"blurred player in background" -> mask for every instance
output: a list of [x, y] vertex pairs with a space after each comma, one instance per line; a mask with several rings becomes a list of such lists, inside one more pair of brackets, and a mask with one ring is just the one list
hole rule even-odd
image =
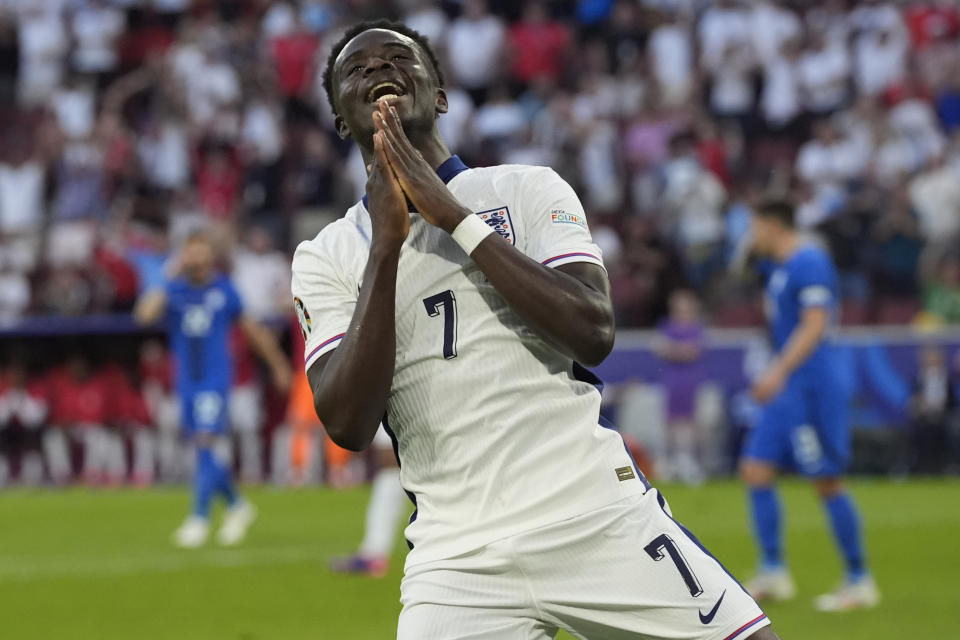
[[383, 577], [389, 569], [389, 559], [394, 547], [401, 518], [407, 509], [408, 501], [400, 482], [400, 469], [396, 460], [391, 439], [381, 426], [371, 444], [376, 456], [377, 467], [366, 512], [364, 537], [358, 551], [353, 555], [334, 559], [331, 563], [332, 570], [342, 573], [368, 575], [374, 577]]
[[233, 373], [232, 359], [229, 346], [231, 327], [236, 323], [244, 331], [252, 348], [268, 363], [275, 385], [284, 389], [289, 386], [290, 368], [272, 333], [245, 315], [238, 295], [230, 280], [216, 271], [217, 256], [211, 239], [204, 231], [195, 231], [188, 236], [173, 268], [173, 275], [163, 289], [144, 293], [133, 313], [140, 324], [151, 325], [164, 318], [169, 333], [172, 351], [175, 355], [175, 377], [181, 404], [181, 421], [185, 436], [191, 440], [197, 451], [193, 485], [193, 508], [191, 514], [173, 536], [177, 546], [191, 548], [204, 545], [209, 533], [209, 513], [212, 497], [217, 493], [223, 496], [229, 507], [217, 536], [220, 543], [226, 545], [239, 544], [256, 515], [254, 507], [238, 495], [232, 479], [227, 428], [227, 400]]
[[669, 316], [661, 325], [654, 349], [663, 362], [658, 372], [658, 376], [666, 392], [669, 421], [667, 429], [667, 455], [658, 465], [657, 472], [667, 479], [678, 480], [691, 485], [701, 484], [705, 479], [701, 458], [701, 439], [696, 418], [696, 395], [706, 376], [702, 359], [706, 338], [706, 330], [700, 318], [699, 301], [692, 290], [680, 289], [673, 292], [669, 299]]
[[294, 253], [292, 290], [302, 309], [307, 371], [318, 415], [335, 443], [359, 451], [372, 442], [381, 422], [394, 439], [403, 486], [417, 506], [406, 533], [410, 547], [401, 588], [400, 639], [463, 638], [553, 638], [561, 627], [583, 638], [776, 639], [758, 605], [670, 514], [665, 500], [633, 463], [621, 437], [600, 419], [600, 381], [581, 364], [598, 365], [613, 348], [614, 326], [609, 280], [573, 189], [549, 168], [505, 165], [472, 170], [450, 152], [436, 125], [448, 106], [440, 66], [425, 37], [401, 24], [380, 22], [355, 25], [333, 46], [323, 80], [340, 135], [357, 142], [368, 170], [366, 196]]
[[837, 276], [831, 258], [820, 248], [806, 243], [794, 227], [794, 208], [785, 201], [768, 201], [756, 208], [753, 218], [753, 250], [767, 261], [761, 264], [766, 280], [766, 306], [775, 352], [773, 360], [753, 384], [752, 394], [764, 406], [744, 446], [741, 473], [750, 490], [750, 503], [754, 529], [762, 554], [761, 569], [747, 587], [756, 599], [790, 600], [795, 594], [795, 587], [786, 565], [783, 552], [780, 501], [774, 485], [778, 469], [796, 470], [811, 479], [821, 499], [846, 566], [846, 581], [834, 592], [820, 596], [814, 601], [817, 610], [832, 611], [875, 606], [880, 596], [866, 565], [861, 523], [855, 503], [843, 485], [842, 477], [852, 454], [849, 421], [850, 388], [831, 338], [838, 316]]

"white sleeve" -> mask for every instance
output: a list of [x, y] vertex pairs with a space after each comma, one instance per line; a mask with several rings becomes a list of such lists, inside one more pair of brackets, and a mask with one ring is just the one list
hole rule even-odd
[[553, 169], [543, 169], [530, 173], [522, 183], [518, 199], [519, 209], [518, 213], [525, 231], [525, 248], [528, 256], [546, 266], [555, 267], [574, 262], [587, 262], [603, 267], [601, 251], [592, 239], [582, 205], [573, 189]]
[[301, 243], [295, 252], [292, 265], [292, 290], [295, 308], [305, 342], [305, 369], [309, 368], [319, 357], [337, 347], [350, 324], [359, 294], [359, 288], [347, 274], [347, 270], [326, 247], [331, 247], [333, 243], [320, 243], [319, 239]]

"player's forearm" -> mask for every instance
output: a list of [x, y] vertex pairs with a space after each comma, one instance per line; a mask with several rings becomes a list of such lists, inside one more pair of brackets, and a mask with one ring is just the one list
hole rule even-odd
[[810, 357], [823, 339], [826, 329], [826, 323], [825, 318], [815, 317], [809, 317], [803, 319], [800, 325], [794, 330], [774, 364], [785, 377], [790, 375]]
[[163, 314], [166, 304], [166, 294], [162, 291], [151, 291], [144, 294], [137, 302], [134, 308], [133, 313], [134, 320], [139, 324], [144, 326], [148, 326], [157, 322]]
[[240, 324], [250, 343], [251, 348], [268, 366], [275, 370], [289, 367], [287, 360], [274, 334], [266, 327], [248, 318], [244, 318]]
[[580, 273], [594, 266], [577, 263], [556, 269], [543, 266], [501, 240], [498, 236], [491, 235], [480, 243], [470, 256], [504, 299], [521, 317], [532, 330], [584, 365], [593, 366], [602, 362], [612, 349], [614, 341], [614, 317], [608, 291], [609, 285], [604, 274], [589, 284], [564, 270]]
[[362, 450], [369, 445], [385, 412], [387, 399], [392, 383], [396, 355], [395, 310], [397, 269], [400, 249], [399, 245], [388, 249], [372, 248], [364, 274], [363, 283], [351, 322], [339, 346], [331, 353], [318, 374], [314, 373], [315, 364], [309, 372], [316, 411], [332, 440], [340, 446], [352, 450]]

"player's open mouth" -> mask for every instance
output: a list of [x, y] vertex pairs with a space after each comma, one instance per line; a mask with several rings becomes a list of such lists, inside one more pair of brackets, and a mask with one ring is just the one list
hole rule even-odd
[[391, 81], [385, 81], [377, 84], [367, 93], [367, 102], [370, 103], [378, 102], [389, 99], [395, 99], [400, 97], [406, 95], [406, 90], [400, 85]]

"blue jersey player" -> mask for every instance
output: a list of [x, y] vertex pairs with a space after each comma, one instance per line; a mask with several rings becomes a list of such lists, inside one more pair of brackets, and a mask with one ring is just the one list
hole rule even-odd
[[203, 545], [208, 538], [210, 504], [215, 493], [222, 495], [227, 503], [227, 511], [217, 538], [222, 545], [234, 545], [242, 541], [256, 514], [253, 506], [239, 496], [235, 490], [230, 469], [226, 409], [233, 371], [230, 349], [230, 332], [237, 323], [246, 334], [251, 345], [270, 366], [275, 384], [286, 388], [290, 379], [290, 367], [271, 333], [244, 315], [239, 295], [229, 279], [215, 271], [216, 255], [211, 239], [202, 230], [191, 234], [184, 243], [177, 268], [178, 274], [159, 289], [143, 294], [134, 311], [135, 319], [145, 326], [163, 320], [169, 333], [170, 347], [174, 354], [176, 387], [181, 403], [181, 421], [185, 437], [194, 445], [196, 452], [192, 513], [174, 535], [174, 542], [180, 547], [193, 548]]
[[810, 479], [818, 492], [847, 568], [846, 580], [836, 591], [817, 597], [814, 605], [822, 611], [836, 611], [876, 605], [880, 596], [865, 564], [860, 518], [853, 499], [845, 489], [841, 478], [852, 454], [848, 416], [850, 385], [831, 335], [836, 322], [838, 301], [836, 272], [829, 255], [819, 247], [806, 243], [794, 228], [794, 208], [784, 201], [768, 201], [756, 208], [753, 217], [753, 251], [765, 260], [765, 303], [775, 354], [773, 361], [753, 385], [753, 397], [764, 407], [745, 444], [740, 471], [749, 488], [753, 525], [762, 556], [760, 571], [747, 588], [756, 599], [790, 599], [796, 591], [783, 557], [780, 505], [774, 482], [778, 470], [796, 471]]

